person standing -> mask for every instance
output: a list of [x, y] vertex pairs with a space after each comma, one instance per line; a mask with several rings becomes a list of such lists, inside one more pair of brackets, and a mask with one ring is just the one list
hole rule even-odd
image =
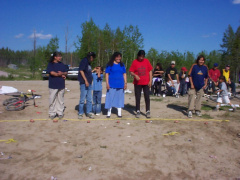
[[81, 119], [83, 118], [84, 110], [83, 111], [85, 101], [86, 99], [86, 116], [90, 118], [95, 118], [93, 117], [92, 108], [92, 81], [93, 79], [92, 74], [91, 63], [94, 59], [96, 56], [97, 55], [93, 52], [89, 52], [86, 57], [82, 59], [79, 65], [78, 82], [79, 80], [80, 88], [80, 94], [79, 107], [79, 111], [78, 118]]
[[134, 60], [129, 70], [131, 74], [134, 78], [133, 84], [134, 84], [135, 97], [136, 103], [136, 118], [139, 118], [140, 116], [140, 107], [141, 93], [143, 89], [143, 91], [145, 100], [146, 112], [146, 117], [149, 118], [150, 118], [150, 103], [149, 92], [149, 88], [151, 88], [152, 82], [152, 70], [153, 68], [148, 59], [145, 58], [145, 52], [144, 50], [140, 50], [137, 55], [137, 59]]
[[217, 85], [218, 86], [219, 77], [221, 76], [220, 70], [218, 68], [218, 63], [214, 63], [213, 69], [212, 67], [209, 71], [209, 77], [212, 82], [212, 88], [213, 94], [216, 90]]
[[186, 94], [186, 81], [187, 73], [186, 75], [187, 70], [186, 67], [182, 67], [181, 69], [181, 73], [180, 71], [179, 76], [180, 84], [179, 93], [182, 97], [183, 96]]
[[158, 64], [157, 62], [156, 67], [153, 72], [153, 83], [154, 91], [154, 95], [159, 96], [160, 96], [161, 92], [162, 81], [162, 77], [164, 72], [161, 64], [159, 62]]
[[93, 113], [94, 113], [98, 116], [100, 115], [101, 111], [101, 105], [102, 93], [102, 89], [103, 73], [103, 68], [101, 66], [97, 66], [92, 72], [93, 80]]
[[[205, 58], [203, 55], [199, 55], [197, 58], [196, 63], [192, 65], [189, 71], [191, 88], [189, 89], [188, 94], [188, 117], [190, 118], [192, 117], [192, 113], [195, 107], [195, 112], [197, 116], [202, 116], [201, 111], [201, 103], [202, 97], [204, 93], [203, 89], [205, 89], [207, 85], [208, 77], [208, 67], [204, 64], [205, 62]], [[195, 97], [196, 95], [196, 99], [195, 101]]]
[[176, 68], [175, 67], [175, 61], [171, 61], [170, 67], [168, 69], [167, 67], [166, 73], [166, 77], [170, 80], [172, 84], [174, 84], [176, 91], [175, 95], [179, 94], [178, 93], [179, 88], [180, 84], [178, 73]]
[[107, 118], [110, 118], [111, 114], [112, 107], [116, 107], [118, 110], [118, 117], [121, 118], [122, 116], [121, 111], [124, 106], [124, 91], [127, 87], [127, 82], [126, 69], [124, 65], [121, 60], [122, 58], [122, 54], [118, 52], [115, 52], [108, 63], [105, 71], [106, 77], [106, 88], [107, 90], [105, 104], [105, 109], [108, 109], [107, 116]]
[[64, 115], [64, 108], [65, 110], [64, 101], [65, 81], [67, 73], [67, 70], [65, 65], [61, 62], [62, 56], [63, 55], [59, 52], [54, 52], [51, 56], [50, 61], [48, 64], [47, 68], [47, 72], [49, 75], [49, 116], [52, 120], [53, 119], [57, 116], [61, 119]]
[[234, 96], [236, 93], [236, 87], [234, 82], [232, 82], [230, 76], [231, 78], [230, 73], [230, 65], [226, 65], [225, 67], [226, 68], [222, 70], [222, 74], [225, 78], [227, 86], [229, 87], [230, 85], [231, 89], [231, 92]]

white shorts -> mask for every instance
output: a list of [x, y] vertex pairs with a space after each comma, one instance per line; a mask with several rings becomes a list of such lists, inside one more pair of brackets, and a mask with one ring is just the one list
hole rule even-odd
[[227, 96], [221, 96], [223, 97], [218, 97], [217, 100], [218, 103], [223, 103], [223, 102], [227, 104], [231, 103], [230, 102], [229, 97]]

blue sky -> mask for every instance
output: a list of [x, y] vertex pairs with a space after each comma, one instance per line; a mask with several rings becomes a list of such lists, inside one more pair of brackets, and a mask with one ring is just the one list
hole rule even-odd
[[144, 38], [144, 49], [147, 51], [152, 47], [160, 51], [164, 50], [169, 51], [177, 51], [181, 52], [190, 51], [196, 54], [204, 49], [208, 52], [215, 50], [219, 50], [223, 35], [229, 24], [233, 27], [234, 31], [240, 26], [240, 0], [20, 0], [0, 0], [0, 48], [7, 47], [13, 50], [29, 50], [33, 49], [33, 40], [31, 37], [35, 28], [38, 37], [37, 42], [37, 46], [47, 45], [51, 37], [58, 37], [61, 52], [65, 50], [65, 31], [68, 24], [69, 30], [69, 51], [75, 51], [73, 44], [76, 39], [77, 35], [81, 36], [81, 24], [91, 18], [102, 29], [107, 22], [113, 30], [119, 26], [122, 30], [126, 26], [133, 25], [138, 26]]

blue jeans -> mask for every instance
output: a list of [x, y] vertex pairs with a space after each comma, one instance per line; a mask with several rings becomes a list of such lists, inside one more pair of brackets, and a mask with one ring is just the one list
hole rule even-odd
[[93, 91], [93, 113], [100, 114], [101, 112], [101, 103], [102, 91]]
[[84, 84], [80, 84], [80, 94], [79, 109], [79, 114], [83, 115], [82, 114], [85, 112], [83, 110], [85, 101], [86, 99], [86, 114], [91, 113], [92, 111], [92, 86], [90, 83], [89, 87], [85, 87], [87, 86]]

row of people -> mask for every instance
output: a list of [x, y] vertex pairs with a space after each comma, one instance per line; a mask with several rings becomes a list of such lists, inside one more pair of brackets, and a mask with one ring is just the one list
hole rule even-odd
[[[103, 75], [103, 69], [98, 66], [92, 70], [91, 63], [95, 59], [96, 55], [94, 52], [89, 52], [86, 57], [82, 59], [79, 65], [79, 70], [78, 79], [80, 86], [80, 94], [78, 118], [82, 120], [84, 113], [84, 106], [86, 100], [86, 116], [90, 118], [94, 118], [94, 114], [100, 115], [101, 109], [102, 85]], [[153, 68], [148, 59], [145, 58], [145, 51], [141, 50], [137, 53], [137, 58], [133, 61], [129, 69], [130, 73], [134, 78], [133, 82], [134, 86], [136, 118], [139, 118], [141, 113], [140, 106], [141, 94], [143, 90], [146, 110], [146, 117], [150, 118], [150, 89], [152, 86], [153, 80], [155, 77], [154, 85], [158, 85], [162, 82], [158, 80], [160, 74], [161, 77], [164, 72], [159, 63], [152, 74]], [[127, 87], [127, 83], [126, 68], [122, 61], [122, 54], [118, 52], [115, 52], [107, 64], [105, 72], [106, 76], [106, 85], [107, 93], [106, 91], [105, 109], [108, 109], [107, 117], [108, 119], [111, 115], [112, 106], [118, 109], [118, 117], [122, 117], [121, 111], [124, 106], [124, 91]], [[64, 110], [64, 96], [65, 82], [67, 71], [64, 65], [61, 61], [61, 53], [56, 52], [51, 56], [51, 60], [46, 71], [49, 73], [49, 117], [52, 119], [56, 117], [62, 118]], [[190, 69], [188, 75], [189, 76], [190, 88], [188, 91], [189, 96], [188, 101], [188, 117], [192, 117], [193, 110], [195, 110], [197, 116], [201, 116], [201, 99], [203, 95], [203, 90], [206, 88], [208, 79], [208, 69], [205, 63], [205, 56], [200, 55]], [[179, 77], [173, 60], [170, 66], [166, 71], [166, 75], [169, 83], [171, 83], [178, 91], [180, 83], [179, 79], [185, 79], [187, 69], [183, 67]]]

